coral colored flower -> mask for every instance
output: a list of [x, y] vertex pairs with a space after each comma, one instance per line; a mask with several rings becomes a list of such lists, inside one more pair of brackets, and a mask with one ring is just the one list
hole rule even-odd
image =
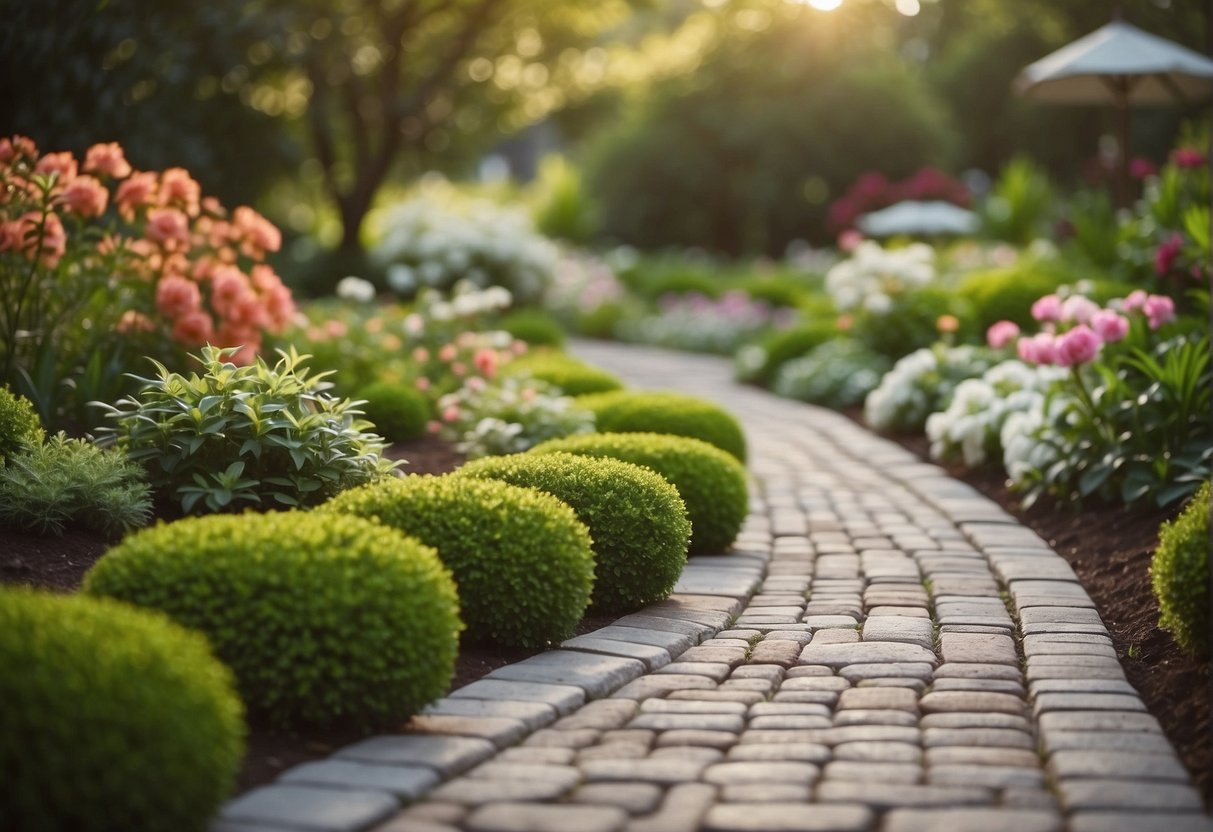
[[851, 330], [854, 325], [854, 319], [852, 315], [848, 314], [841, 314], [836, 321], [836, 327], [841, 332], [846, 332]]
[[212, 281], [211, 302], [215, 310], [225, 317], [231, 317], [237, 304], [248, 295], [253, 294], [247, 278], [235, 267], [224, 267], [215, 271]]
[[199, 287], [193, 281], [179, 275], [168, 275], [158, 282], [156, 292], [156, 308], [168, 318], [178, 319], [201, 308], [201, 293]]
[[325, 331], [330, 337], [337, 338], [345, 337], [348, 333], [348, 326], [343, 322], [335, 319], [331, 319], [325, 322], [324, 327]]
[[119, 319], [115, 327], [117, 332], [124, 335], [141, 332], [149, 332], [154, 331], [155, 326], [152, 320], [142, 313], [136, 310], [126, 310]]
[[429, 378], [423, 376], [415, 379], [414, 382], [414, 387], [418, 390], [424, 392], [430, 389], [431, 383]]
[[209, 343], [214, 340], [214, 327], [210, 316], [200, 309], [196, 309], [187, 313], [175, 321], [172, 333], [173, 340], [185, 346], [194, 347]]
[[1062, 319], [1062, 301], [1055, 293], [1041, 297], [1032, 304], [1031, 311], [1032, 317], [1038, 321], [1058, 321]]
[[0, 250], [9, 249], [20, 251], [27, 259], [32, 260], [37, 256], [47, 268], [55, 268], [66, 252], [67, 235], [57, 214], [48, 214], [39, 239], [39, 227], [42, 222], [42, 214], [38, 211], [30, 211], [15, 220], [5, 224]]
[[1155, 265], [1156, 273], [1160, 276], [1168, 275], [1182, 251], [1184, 239], [1180, 233], [1173, 233], [1169, 238], [1157, 247], [1155, 255]]
[[128, 176], [132, 173], [132, 168], [125, 158], [123, 150], [117, 142], [95, 144], [87, 150], [83, 170], [89, 173], [120, 179]]
[[443, 409], [441, 416], [444, 421], [450, 423], [458, 420], [460, 416], [460, 409], [455, 405], [449, 405]]
[[201, 195], [201, 189], [199, 183], [192, 178], [184, 168], [176, 167], [165, 170], [161, 175], [158, 196], [158, 201], [161, 206], [169, 206], [178, 208], [191, 217], [196, 216], [199, 212], [199, 203]]
[[1088, 323], [1093, 315], [1100, 310], [1099, 305], [1084, 296], [1074, 294], [1063, 302], [1061, 308], [1061, 320], [1068, 322]]
[[521, 390], [520, 395], [523, 400], [528, 402], [533, 400], [538, 396], [538, 392], [535, 388], [527, 387]]
[[244, 242], [242, 246], [250, 256], [258, 256], [268, 252], [278, 251], [281, 246], [281, 233], [278, 228], [248, 206], [239, 206], [234, 211], [232, 224], [233, 232]]
[[445, 363], [449, 363], [454, 360], [457, 354], [457, 350], [455, 346], [451, 344], [445, 344], [439, 351], [438, 356], [439, 360]]
[[1130, 312], [1143, 309], [1148, 298], [1148, 294], [1143, 290], [1138, 289], [1132, 292], [1122, 300], [1121, 305], [1122, 310], [1126, 312]]
[[34, 169], [36, 173], [49, 175], [58, 174], [58, 185], [63, 186], [69, 183], [76, 177], [78, 168], [76, 159], [69, 151], [54, 153], [48, 153], [38, 160]]
[[108, 202], [109, 192], [98, 180], [91, 176], [83, 175], [72, 180], [64, 189], [59, 198], [60, 202], [65, 205], [68, 211], [85, 218], [99, 217], [104, 213]]
[[424, 347], [419, 346], [414, 349], [412, 353], [412, 358], [419, 363], [424, 363], [429, 361], [430, 357], [429, 351]]
[[460, 379], [467, 374], [467, 366], [462, 362], [455, 362], [450, 365], [451, 373]]
[[1163, 295], [1150, 295], [1146, 300], [1143, 306], [1143, 311], [1147, 316], [1150, 329], [1155, 331], [1165, 324], [1174, 320], [1176, 316], [1174, 301], [1170, 297]]
[[959, 329], [960, 323], [956, 316], [945, 314], [938, 318], [936, 324], [937, 330], [942, 333], [956, 333]]
[[161, 245], [176, 244], [187, 244], [189, 240], [189, 227], [188, 218], [182, 211], [171, 208], [153, 209], [149, 212], [145, 232], [146, 237], [150, 240]]
[[37, 150], [33, 141], [27, 137], [16, 135], [11, 138], [0, 139], [0, 164], [9, 164], [21, 158], [34, 159], [37, 155]]
[[987, 342], [993, 349], [1002, 349], [1019, 337], [1020, 327], [1012, 321], [1004, 320], [995, 323], [987, 330]]
[[1085, 324], [1079, 324], [1058, 338], [1055, 359], [1055, 363], [1061, 366], [1074, 366], [1092, 361], [1100, 352], [1103, 342], [1095, 332]]
[[526, 353], [529, 348], [528, 344], [524, 341], [520, 340], [516, 340], [511, 343], [510, 349], [515, 355], [520, 356]]
[[493, 349], [483, 348], [475, 352], [474, 363], [477, 369], [485, 378], [492, 379], [496, 376], [499, 359], [497, 354]]
[[1104, 342], [1113, 343], [1124, 339], [1128, 332], [1130, 327], [1128, 319], [1112, 310], [1101, 310], [1092, 316], [1090, 323], [1091, 328]]
[[403, 343], [399, 337], [393, 334], [388, 334], [382, 338], [382, 345], [385, 350], [394, 351], [401, 349], [403, 345]]
[[1171, 158], [1174, 163], [1179, 167], [1188, 169], [1202, 167], [1207, 163], [1207, 157], [1199, 150], [1195, 148], [1176, 148], [1172, 153]]
[[437, 434], [441, 432], [442, 428], [442, 423], [435, 420], [431, 420], [427, 422], [426, 429], [429, 434]]
[[129, 222], [133, 220], [138, 210], [153, 205], [155, 200], [156, 184], [156, 177], [154, 173], [134, 173], [119, 185], [114, 197], [120, 215]]

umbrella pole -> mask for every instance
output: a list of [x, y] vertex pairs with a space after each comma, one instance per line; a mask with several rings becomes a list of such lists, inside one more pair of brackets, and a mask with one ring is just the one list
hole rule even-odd
[[1130, 137], [1129, 122], [1128, 92], [1129, 80], [1124, 76], [1118, 76], [1113, 85], [1115, 93], [1115, 104], [1117, 123], [1117, 138], [1119, 154], [1116, 189], [1117, 193], [1117, 203], [1119, 208], [1129, 208], [1131, 199], [1130, 154], [1129, 141]]

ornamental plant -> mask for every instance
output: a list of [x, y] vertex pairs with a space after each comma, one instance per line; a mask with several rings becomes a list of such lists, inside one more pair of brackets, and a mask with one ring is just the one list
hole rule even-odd
[[1148, 501], [1163, 506], [1185, 498], [1208, 478], [1213, 460], [1213, 419], [1210, 415], [1211, 382], [1208, 335], [1197, 330], [1189, 332], [1175, 322], [1175, 306], [1171, 298], [1138, 290], [1103, 307], [1080, 294], [1043, 296], [1033, 306], [1033, 317], [1040, 322], [1040, 331], [1029, 337], [1013, 325], [991, 327], [991, 344], [1014, 345], [1020, 358], [1028, 364], [1066, 367], [1068, 376], [1051, 388], [1036, 411], [1007, 421], [1002, 436], [1009, 475], [1030, 503], [1046, 492], [1066, 501], [1092, 496], [1126, 502]]
[[4, 465], [6, 457], [24, 448], [39, 444], [43, 441], [45, 433], [30, 400], [15, 394], [7, 386], [0, 386], [0, 468]]
[[1198, 656], [1207, 656], [1210, 651], [1210, 603], [1209, 526], [1210, 486], [1206, 481], [1196, 493], [1190, 502], [1173, 522], [1164, 524], [1160, 530], [1158, 546], [1153, 556], [1150, 571], [1153, 590], [1158, 600], [1161, 614], [1159, 625], [1172, 633], [1176, 640], [1185, 650]]
[[751, 342], [772, 330], [783, 330], [793, 325], [797, 316], [794, 310], [785, 307], [777, 308], [766, 301], [752, 298], [744, 291], [730, 290], [715, 298], [696, 292], [681, 294], [665, 294], [658, 300], [659, 310], [656, 314], [621, 319], [615, 328], [615, 335], [621, 340], [652, 344], [680, 349], [729, 355], [742, 345]]
[[623, 383], [617, 376], [564, 353], [550, 350], [537, 350], [513, 360], [503, 368], [503, 376], [536, 379], [551, 385], [567, 395], [575, 396], [612, 391], [622, 389]]
[[430, 430], [455, 443], [457, 449], [469, 458], [519, 453], [547, 440], [594, 431], [594, 414], [578, 405], [575, 399], [562, 394], [558, 388], [534, 378], [504, 378], [492, 384], [474, 376], [458, 390], [441, 398], [438, 403], [439, 419], [430, 424]]
[[839, 332], [834, 320], [830, 318], [812, 320], [781, 331], [770, 333], [758, 342], [741, 347], [735, 355], [735, 367], [738, 380], [767, 386], [771, 383], [782, 365], [788, 361], [805, 355], [817, 347], [837, 337]]
[[981, 374], [989, 368], [995, 359], [993, 352], [980, 347], [966, 346], [951, 347], [942, 342], [931, 347], [918, 350], [900, 359], [867, 396], [864, 403], [864, 419], [876, 430], [888, 432], [917, 432], [922, 430], [930, 414], [947, 407], [958, 384]]
[[593, 413], [597, 430], [606, 433], [631, 433], [638, 432], [668, 434], [699, 439], [725, 451], [744, 464], [746, 457], [746, 439], [739, 421], [725, 409], [707, 400], [674, 392], [620, 390], [580, 397], [577, 404]]
[[860, 404], [877, 385], [892, 365], [889, 359], [853, 339], [840, 338], [822, 344], [803, 356], [786, 362], [779, 368], [771, 387], [778, 395], [835, 408], [842, 409]]
[[81, 418], [87, 397], [104, 398], [119, 388], [122, 375], [139, 355], [153, 355], [174, 366], [184, 361], [185, 350], [208, 344], [237, 348], [232, 360], [248, 364], [259, 351], [264, 333], [282, 330], [295, 312], [291, 294], [264, 259], [282, 245], [279, 230], [246, 205], [229, 213], [180, 167], [158, 172], [135, 172], [118, 144], [96, 144], [81, 161], [68, 152], [40, 154], [32, 140], [18, 136], [0, 140], [0, 297], [0, 380], [31, 399], [48, 425]]
[[156, 361], [156, 377], [139, 379], [143, 389], [112, 406], [102, 405], [113, 422], [102, 434], [142, 464], [158, 498], [178, 503], [184, 514], [239, 510], [253, 505], [265, 509], [316, 505], [342, 490], [387, 476], [399, 463], [382, 458], [383, 440], [371, 432], [352, 401], [328, 395], [327, 373], [311, 375], [293, 346], [272, 367], [259, 357], [251, 365], [239, 366], [231, 361], [237, 350], [205, 347], [197, 358], [203, 373], [175, 374]]

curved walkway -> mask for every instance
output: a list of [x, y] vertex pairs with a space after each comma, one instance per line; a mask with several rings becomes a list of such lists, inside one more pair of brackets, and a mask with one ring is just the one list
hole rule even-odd
[[612, 344], [577, 343], [573, 351], [640, 387], [675, 389], [717, 401], [739, 416], [748, 431], [753, 487], [750, 518], [731, 553], [692, 558], [671, 598], [458, 690], [413, 720], [410, 734], [375, 737], [286, 772], [279, 781], [229, 802], [213, 832], [374, 829], [378, 832], [768, 832], [800, 830], [1088, 832], [1213, 830], [1195, 788], [1158, 725], [1124, 677], [1104, 625], [1072, 570], [1044, 541], [974, 490], [831, 412], [737, 386], [723, 360]]

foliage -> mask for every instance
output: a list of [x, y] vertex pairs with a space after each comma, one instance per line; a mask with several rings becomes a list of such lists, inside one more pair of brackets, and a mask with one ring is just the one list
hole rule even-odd
[[564, 353], [548, 351], [535, 351], [512, 361], [502, 370], [505, 377], [527, 377], [537, 379], [559, 389], [565, 395], [574, 396], [618, 390], [623, 387], [622, 381], [615, 375]]
[[102, 449], [85, 440], [68, 438], [61, 432], [44, 443], [31, 444], [11, 455], [0, 472], [0, 525], [31, 531], [37, 534], [61, 536], [68, 528], [81, 528], [112, 538], [148, 523], [151, 518], [152, 501], [142, 468], [130, 460], [122, 449]]
[[1029, 325], [1032, 320], [1030, 312], [1032, 303], [1041, 296], [1057, 291], [1058, 287], [1073, 280], [1074, 266], [1063, 261], [1035, 258], [1025, 258], [1011, 266], [973, 271], [965, 275], [957, 287], [956, 294], [965, 304], [978, 331], [983, 332], [1000, 320], [1009, 320], [1022, 327]]
[[408, 476], [347, 491], [317, 510], [325, 515], [347, 514], [376, 519], [435, 548], [457, 584], [462, 615], [470, 638], [509, 646], [540, 647], [570, 637], [589, 601], [594, 578], [594, 559], [589, 535], [572, 510], [551, 495], [498, 482], [459, 477]]
[[497, 480], [546, 492], [570, 506], [589, 530], [595, 559], [595, 579], [591, 604], [598, 611], [629, 611], [668, 597], [686, 562], [691, 527], [678, 491], [654, 471], [611, 459], [597, 459], [562, 453], [537, 455], [525, 454], [471, 462], [459, 469], [458, 475]]
[[624, 318], [615, 326], [614, 333], [620, 340], [638, 342], [694, 351], [731, 354], [740, 346], [770, 331], [789, 327], [795, 319], [795, 312], [787, 308], [774, 309], [768, 302], [754, 299], [742, 290], [727, 290], [715, 298], [695, 292], [679, 295], [667, 294], [660, 297], [660, 310], [652, 315]]
[[779, 395], [840, 409], [858, 405], [879, 383], [881, 378], [892, 367], [889, 359], [852, 339], [845, 338], [826, 342], [802, 357], [784, 362], [775, 376], [772, 388]]
[[598, 209], [586, 192], [580, 170], [562, 156], [547, 156], [541, 162], [534, 188], [537, 193], [537, 203], [533, 209], [535, 225], [539, 232], [548, 237], [579, 245], [589, 245], [596, 232], [599, 224]]
[[736, 373], [739, 380], [765, 386], [770, 384], [780, 368], [786, 362], [804, 355], [839, 335], [836, 323], [831, 318], [811, 320], [784, 330], [771, 333], [757, 343], [740, 347], [735, 356]]
[[0, 793], [0, 814], [9, 828], [41, 832], [70, 829], [85, 832], [120, 829], [203, 831], [233, 786], [243, 750], [242, 710], [228, 670], [215, 659], [205, 639], [159, 615], [105, 599], [44, 594], [6, 588], [0, 592], [0, 688], [0, 768], [6, 772], [5, 788]]
[[965, 380], [979, 376], [991, 367], [995, 360], [994, 354], [985, 348], [966, 346], [952, 347], [939, 343], [930, 348], [920, 349], [900, 359], [867, 396], [864, 403], [864, 421], [880, 432], [920, 432], [931, 413], [946, 409], [958, 385]]
[[1170, 631], [1184, 649], [1198, 656], [1208, 656], [1210, 648], [1210, 608], [1209, 523], [1210, 487], [1207, 481], [1194, 495], [1186, 507], [1172, 523], [1164, 523], [1160, 530], [1158, 546], [1153, 556], [1150, 572], [1154, 593], [1158, 600], [1161, 614], [1158, 626]]
[[348, 725], [364, 729], [397, 724], [446, 691], [454, 668], [460, 626], [455, 585], [432, 549], [376, 523], [353, 517], [294, 512], [188, 518], [135, 533], [107, 553], [85, 577], [84, 591], [163, 611], [183, 625], [204, 632], [220, 658], [232, 668], [242, 697], [251, 714], [276, 726]]
[[0, 468], [4, 466], [5, 458], [26, 447], [39, 444], [43, 441], [45, 434], [36, 412], [28, 399], [14, 393], [6, 386], [0, 386]]
[[540, 309], [522, 309], [507, 314], [499, 321], [498, 326], [517, 340], [525, 343], [530, 347], [548, 347], [559, 348], [563, 346], [565, 339], [565, 331], [557, 319], [549, 313]]
[[1004, 166], [990, 194], [980, 206], [980, 214], [984, 233], [990, 237], [1025, 246], [1049, 231], [1048, 225], [1054, 202], [1053, 189], [1046, 174], [1027, 156], [1017, 156]]
[[250, 208], [240, 205], [230, 217], [214, 198], [202, 198], [200, 186], [183, 168], [171, 168], [159, 174], [134, 172], [117, 144], [92, 145], [83, 161], [66, 152], [39, 155], [33, 141], [19, 136], [0, 140], [0, 294], [7, 301], [0, 309], [0, 379], [33, 401], [45, 423], [59, 425], [81, 417], [81, 393], [105, 396], [119, 388], [121, 373], [133, 359], [131, 352], [153, 354], [175, 365], [182, 357], [181, 348], [207, 344], [241, 347], [237, 360], [247, 364], [260, 348], [263, 330], [280, 331], [295, 312], [291, 294], [263, 259], [282, 242], [278, 230]]
[[293, 326], [274, 342], [275, 349], [285, 349], [293, 345], [301, 352], [312, 356], [310, 364], [318, 370], [334, 372], [331, 378], [335, 394], [350, 395], [379, 381], [413, 384], [420, 370], [405, 346], [408, 333], [405, 322], [414, 320], [409, 309], [401, 305], [353, 303], [333, 298], [307, 303]]
[[607, 457], [650, 468], [658, 473], [677, 489], [685, 504], [692, 527], [690, 553], [722, 553], [732, 545], [748, 512], [748, 495], [745, 470], [735, 458], [715, 447], [699, 440], [665, 434], [641, 433], [599, 433], [546, 442], [530, 451], [535, 454], [563, 452], [592, 457]]
[[252, 365], [239, 367], [229, 361], [233, 351], [207, 346], [198, 358], [204, 374], [178, 375], [156, 362], [157, 377], [142, 380], [142, 391], [105, 408], [116, 423], [105, 434], [145, 467], [150, 484], [159, 497], [178, 501], [183, 512], [235, 511], [254, 503], [265, 508], [316, 505], [340, 491], [384, 476], [397, 465], [382, 458], [383, 441], [371, 432], [349, 400], [328, 396], [323, 373], [311, 376], [293, 346], [272, 368], [259, 358]]
[[477, 378], [470, 379], [462, 388], [438, 400], [439, 421], [435, 425], [445, 438], [455, 442], [457, 450], [469, 457], [518, 453], [549, 439], [590, 432], [595, 428], [593, 414], [547, 383], [533, 378], [509, 377], [494, 383], [485, 383]]
[[396, 442], [419, 438], [425, 434], [431, 411], [429, 399], [414, 387], [381, 380], [363, 388], [357, 395], [357, 399], [362, 400], [362, 409], [368, 421], [389, 441]]
[[571, 330], [593, 337], [611, 337], [615, 323], [627, 312], [628, 291], [605, 260], [585, 252], [577, 251], [563, 251], [545, 296], [543, 305]]
[[744, 463], [746, 456], [746, 440], [740, 424], [732, 414], [710, 401], [673, 392], [629, 391], [625, 390], [585, 396], [578, 399], [578, 404], [594, 413], [597, 430], [606, 433], [660, 433], [695, 438], [719, 448]]

